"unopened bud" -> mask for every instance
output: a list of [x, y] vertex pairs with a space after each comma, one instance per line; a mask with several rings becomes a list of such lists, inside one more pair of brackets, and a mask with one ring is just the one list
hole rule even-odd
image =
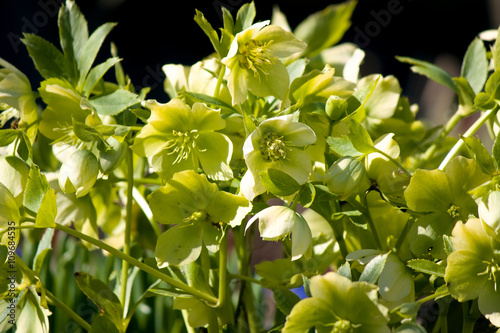
[[114, 170], [119, 166], [126, 154], [127, 145], [125, 141], [122, 142], [111, 136], [106, 139], [106, 143], [110, 145], [107, 150], [100, 153], [99, 158], [99, 167], [103, 174], [108, 174]]
[[99, 170], [98, 167], [98, 162], [96, 156], [88, 150], [79, 150], [75, 152], [62, 164], [59, 175], [59, 184], [63, 192], [68, 193], [75, 193], [77, 197], [82, 197], [88, 193], [96, 182]]
[[329, 118], [333, 120], [339, 120], [344, 116], [345, 116], [347, 108], [348, 105], [346, 101], [340, 97], [335, 95], [331, 95], [328, 99], [325, 106], [325, 111]]
[[345, 200], [357, 190], [362, 184], [365, 174], [365, 169], [362, 163], [357, 159], [349, 156], [345, 156], [336, 161], [329, 169], [326, 174], [324, 179], [330, 191], [336, 195], [340, 196], [339, 200]]

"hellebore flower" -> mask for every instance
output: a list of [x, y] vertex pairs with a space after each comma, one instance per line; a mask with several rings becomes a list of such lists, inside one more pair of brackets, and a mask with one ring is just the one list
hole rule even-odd
[[324, 179], [331, 192], [339, 196], [339, 200], [346, 200], [350, 195], [359, 190], [363, 180], [366, 180], [364, 165], [357, 159], [350, 156], [344, 156], [332, 164], [332, 165], [326, 173]]
[[304, 218], [293, 210], [285, 206], [271, 206], [259, 212], [250, 219], [246, 227], [246, 230], [259, 218], [259, 229], [261, 237], [265, 240], [277, 241], [285, 238], [291, 234], [292, 242], [292, 261], [300, 258], [311, 248], [312, 235], [308, 224]]
[[285, 31], [280, 26], [268, 25], [269, 21], [263, 21], [255, 24], [235, 36], [227, 56], [220, 61], [230, 69], [228, 76], [228, 87], [231, 94], [233, 105], [243, 103], [247, 97], [247, 90], [256, 96], [263, 97], [271, 95], [283, 100], [289, 88], [289, 76], [285, 66], [279, 59], [304, 50], [307, 44], [299, 40], [290, 32]]
[[479, 217], [483, 224], [483, 227], [488, 234], [495, 239], [500, 240], [500, 191], [492, 191], [488, 196], [488, 197], [479, 202], [478, 207]]
[[460, 222], [456, 224], [452, 232], [452, 242], [454, 250], [447, 258], [447, 265], [444, 277], [451, 295], [460, 302], [471, 300], [478, 298], [478, 305], [480, 312], [496, 326], [500, 326], [500, 290], [499, 286], [500, 272], [500, 254], [499, 256], [500, 243], [489, 236], [483, 228], [480, 220], [476, 218], [471, 218], [464, 224]]
[[232, 171], [229, 165], [232, 153], [232, 144], [228, 137], [215, 131], [224, 128], [226, 124], [220, 115], [219, 111], [213, 110], [201, 103], [195, 103], [192, 107], [178, 99], [173, 99], [164, 105], [152, 100], [146, 101], [145, 106], [151, 110], [151, 115], [146, 126], [142, 130], [136, 138], [132, 149], [140, 156], [151, 157], [152, 167], [164, 179], [170, 179], [174, 173], [185, 170], [197, 170], [200, 164], [205, 174], [210, 178], [216, 180], [227, 180], [233, 177]]
[[219, 242], [223, 234], [221, 227], [235, 218], [239, 207], [249, 206], [249, 202], [243, 197], [231, 194], [224, 191], [219, 191], [217, 185], [209, 182], [206, 177], [191, 170], [186, 170], [175, 174], [166, 184], [153, 192], [148, 197], [149, 203], [154, 216], [157, 221], [164, 224], [178, 224], [163, 233], [158, 239], [155, 252], [159, 268], [171, 265], [186, 265], [196, 260], [199, 256], [203, 245], [212, 253], [218, 252]]
[[377, 286], [364, 282], [353, 282], [347, 278], [334, 272], [330, 272], [322, 276], [318, 275], [311, 278], [310, 289], [312, 297], [301, 300], [294, 306], [286, 321], [282, 333], [288, 333], [309, 332], [310, 328], [315, 328], [318, 333], [332, 332], [379, 333], [387, 333], [391, 332], [387, 325], [388, 320], [386, 308], [377, 302]]
[[59, 174], [59, 185], [64, 193], [75, 193], [77, 198], [84, 196], [90, 191], [96, 182], [99, 171], [98, 161], [95, 155], [90, 150], [78, 150], [71, 155], [61, 166]]
[[295, 179], [299, 184], [303, 184], [308, 180], [311, 170], [311, 160], [309, 156], [305, 151], [298, 148], [313, 144], [317, 140], [314, 131], [308, 126], [302, 123], [292, 121], [293, 115], [286, 115], [264, 120], [250, 135], [246, 140], [243, 147], [244, 158], [248, 169], [241, 182], [241, 191], [246, 198], [251, 200], [258, 195], [267, 191], [261, 181], [259, 173], [271, 168], [280, 170], [286, 173]]

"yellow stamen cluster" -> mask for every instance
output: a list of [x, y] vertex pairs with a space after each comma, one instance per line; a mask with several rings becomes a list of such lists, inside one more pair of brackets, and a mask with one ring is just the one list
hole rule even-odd
[[264, 43], [255, 40], [251, 40], [240, 47], [239, 52], [240, 53], [238, 58], [239, 62], [242, 67], [250, 70], [254, 72], [254, 77], [260, 79], [260, 74], [266, 75], [270, 75], [270, 68], [277, 59], [276, 57], [273, 57], [271, 52], [268, 47], [272, 41]]
[[286, 158], [286, 151], [287, 149], [285, 141], [283, 140], [283, 136], [279, 136], [273, 132], [270, 132], [263, 134], [262, 139], [259, 144], [259, 149], [264, 160], [268, 162], [274, 161], [278, 161]]
[[196, 142], [195, 140], [199, 135], [196, 129], [188, 132], [179, 132], [173, 129], [171, 139], [167, 141], [165, 148], [172, 151], [168, 154], [177, 154], [177, 156], [173, 163], [177, 163], [188, 158], [192, 150], [196, 148]]

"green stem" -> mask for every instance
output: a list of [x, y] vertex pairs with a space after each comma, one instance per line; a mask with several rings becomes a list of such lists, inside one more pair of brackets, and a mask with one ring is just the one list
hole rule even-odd
[[[133, 196], [134, 181], [133, 174], [133, 154], [132, 150], [128, 147], [127, 156], [127, 194], [126, 211], [125, 230], [124, 239], [123, 254], [130, 255], [131, 236], [132, 220]], [[126, 304], [127, 300], [127, 284], [128, 278], [129, 264], [126, 260], [122, 262], [121, 281], [121, 290], [120, 299], [122, 304], [124, 308], [127, 308]], [[126, 316], [126, 313], [123, 314]]]
[[97, 239], [60, 224], [56, 224], [53, 228], [64, 232], [85, 241], [98, 247], [121, 259], [151, 275], [166, 282], [174, 287], [182, 290], [210, 304], [217, 304], [218, 299], [210, 295], [204, 293], [198, 289], [190, 286], [173, 278], [138, 260]]
[[239, 274], [231, 274], [230, 272], [229, 277], [231, 279], [237, 279], [246, 281], [257, 284], [261, 285], [261, 281], [258, 280], [248, 276]]
[[218, 308], [225, 306], [227, 292], [226, 294], [227, 284], [227, 251], [228, 245], [227, 234], [227, 230], [225, 230], [222, 237], [219, 248], [219, 286], [218, 303], [214, 306]]
[[[139, 185], [162, 185], [161, 180], [162, 179], [156, 178], [134, 178], [134, 184]], [[127, 178], [111, 178], [110, 176], [110, 180], [115, 183], [120, 182], [126, 182], [128, 181]]]
[[45, 289], [46, 296], [49, 301], [54, 305], [59, 308], [63, 311], [77, 323], [87, 331], [90, 331], [91, 327], [92, 326], [88, 323], [63, 302], [62, 302], [49, 291], [50, 290]]
[[462, 333], [472, 333], [474, 329], [474, 327], [476, 320], [471, 318], [469, 309], [468, 302], [463, 302], [462, 304], [463, 316], [463, 320]]
[[377, 247], [377, 249], [382, 250], [383, 248], [377, 229], [373, 220], [367, 203], [366, 194], [365, 195], [361, 195], [359, 196], [363, 198], [364, 203], [364, 207], [359, 203], [355, 200], [348, 200], [347, 202], [354, 208], [361, 212], [366, 217], [368, 224], [373, 236], [375, 244]]
[[221, 67], [218, 78], [214, 94], [214, 98], [218, 98], [220, 93], [222, 83], [225, 72], [226, 66], [222, 64], [221, 63]]
[[[467, 138], [474, 134], [488, 119], [492, 115], [496, 113], [496, 108], [494, 108], [485, 112], [481, 117], [477, 119], [471, 127], [464, 133], [463, 137]], [[464, 141], [460, 139], [448, 153], [440, 165], [438, 169], [443, 170], [451, 159], [456, 155], [463, 145]]]
[[136, 202], [142, 210], [146, 217], [150, 223], [157, 237], [159, 237], [160, 236], [162, 232], [158, 224], [155, 220], [153, 216], [153, 214], [147, 202], [143, 196], [136, 187], [133, 187], [133, 197]]
[[344, 237], [343, 236], [344, 230], [342, 222], [342, 216], [335, 216], [333, 213], [340, 211], [340, 205], [337, 199], [335, 202], [330, 205], [332, 214], [327, 220], [332, 228], [334, 235], [335, 239], [339, 246], [340, 251], [344, 259], [347, 257], [348, 253]]

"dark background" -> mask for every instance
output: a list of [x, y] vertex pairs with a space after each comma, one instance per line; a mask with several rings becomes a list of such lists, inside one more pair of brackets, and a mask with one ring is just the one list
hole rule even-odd
[[[352, 26], [341, 42], [356, 42], [361, 45], [367, 54], [361, 74], [378, 73], [385, 75], [394, 74], [400, 81], [404, 92], [412, 102], [419, 102], [426, 80], [410, 72], [408, 65], [399, 63], [393, 56], [400, 55], [413, 57], [433, 62], [440, 59], [445, 68], [455, 75], [468, 45], [479, 32], [496, 27], [498, 13], [487, 0], [402, 0], [366, 1], [360, 0], [354, 13]], [[97, 61], [102, 61], [109, 56], [109, 42], [114, 41], [123, 60], [122, 64], [136, 86], [152, 86], [149, 97], [164, 101], [168, 99], [162, 87], [164, 77], [160, 66], [169, 63], [179, 63], [190, 65], [212, 52], [211, 44], [193, 19], [196, 8], [203, 12], [214, 28], [222, 26], [220, 5], [227, 7], [235, 16], [238, 8], [247, 1], [240, 0], [176, 1], [128, 0], [76, 0], [88, 21], [90, 33], [105, 22], [118, 22], [118, 26], [110, 33]], [[33, 89], [38, 88], [38, 80], [42, 79], [35, 70], [25, 48], [18, 40], [23, 32], [33, 32], [58, 45], [56, 5], [63, 0], [27, 0], [7, 1], [3, 0], [0, 24], [0, 56], [15, 65], [32, 79]], [[297, 0], [277, 1], [256, 0], [257, 20], [271, 19], [272, 5], [278, 5], [287, 16], [292, 29], [310, 14], [338, 1]], [[377, 23], [376, 16], [391, 5], [398, 9], [398, 14], [392, 14], [383, 24]], [[369, 31], [373, 37], [366, 35], [370, 40], [360, 37], [360, 33]]]

